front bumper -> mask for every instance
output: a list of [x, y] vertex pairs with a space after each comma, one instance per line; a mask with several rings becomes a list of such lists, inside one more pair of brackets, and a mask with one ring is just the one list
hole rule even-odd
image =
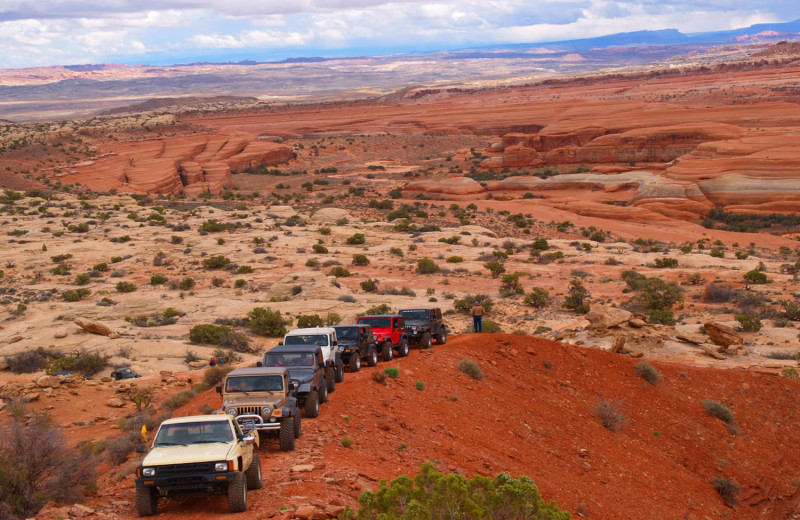
[[421, 341], [422, 337], [425, 333], [430, 331], [426, 329], [406, 329], [406, 336], [411, 343], [417, 343]]
[[153, 477], [143, 477], [134, 479], [136, 487], [156, 487], [163, 493], [188, 491], [212, 493], [219, 490], [222, 485], [227, 485], [228, 482], [233, 481], [238, 473], [237, 471], [219, 472], [193, 472], [189, 471], [183, 472], [171, 472], [166, 475], [157, 475]]
[[271, 416], [266, 422], [260, 415], [250, 414], [236, 416], [236, 420], [243, 429], [247, 429], [251, 426], [257, 430], [280, 430], [280, 423], [279, 418]]

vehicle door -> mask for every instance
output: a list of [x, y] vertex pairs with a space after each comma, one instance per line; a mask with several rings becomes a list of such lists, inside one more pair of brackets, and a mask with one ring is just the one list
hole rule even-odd
[[253, 430], [243, 431], [237, 421], [231, 421], [234, 428], [238, 446], [236, 451], [241, 455], [243, 464], [240, 470], [243, 471], [250, 467], [251, 462], [252, 463], [255, 445], [245, 445], [243, 438], [248, 435], [255, 436], [257, 440], [258, 437], [254, 429]]

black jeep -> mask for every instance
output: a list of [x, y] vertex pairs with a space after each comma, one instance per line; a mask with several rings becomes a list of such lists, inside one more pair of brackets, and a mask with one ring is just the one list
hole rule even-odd
[[328, 399], [328, 387], [326, 381], [326, 369], [321, 348], [316, 345], [294, 345], [290, 346], [279, 345], [264, 354], [263, 367], [284, 367], [288, 369], [290, 379], [295, 385], [298, 404], [303, 407], [305, 416], [313, 418], [318, 416], [320, 403], [325, 403]]
[[342, 359], [348, 366], [351, 372], [359, 372], [362, 359], [366, 360], [368, 366], [375, 366], [378, 361], [378, 356], [376, 338], [373, 333], [371, 325], [359, 324], [350, 324], [346, 325], [337, 325], [333, 327], [336, 331]]
[[447, 329], [445, 324], [443, 323], [441, 309], [437, 307], [419, 307], [421, 308], [400, 309], [399, 314], [403, 316], [405, 320], [406, 333], [410, 343], [417, 344], [424, 348], [431, 348], [433, 339], [436, 343], [442, 345], [446, 343], [447, 337]]

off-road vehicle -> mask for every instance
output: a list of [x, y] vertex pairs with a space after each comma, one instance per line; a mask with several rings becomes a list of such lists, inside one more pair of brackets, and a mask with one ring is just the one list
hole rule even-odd
[[245, 433], [230, 415], [218, 414], [167, 419], [158, 428], [149, 453], [144, 445], [138, 447], [136, 452], [147, 453], [137, 470], [135, 499], [138, 516], [151, 516], [157, 514], [157, 504], [159, 497], [172, 498], [196, 494], [226, 494], [230, 513], [244, 512], [247, 508], [247, 490], [262, 488], [262, 478], [260, 462], [256, 449], [257, 438]]
[[308, 328], [296, 329], [286, 334], [282, 343], [287, 346], [301, 346], [316, 345], [321, 347], [323, 356], [327, 367], [326, 378], [329, 393], [335, 392], [335, 384], [344, 380], [344, 367], [338, 345], [336, 330], [330, 327], [317, 327], [313, 328]]
[[222, 411], [231, 416], [244, 428], [252, 426], [261, 436], [266, 436], [268, 432], [278, 432], [280, 440], [280, 450], [285, 451], [295, 450], [295, 439], [301, 435], [301, 419], [295, 394], [296, 385], [292, 384], [286, 368], [262, 368], [239, 368], [228, 373], [222, 384], [216, 387], [217, 392], [221, 394], [223, 401]]
[[398, 357], [404, 357], [408, 355], [409, 351], [409, 342], [405, 327], [404, 317], [398, 314], [396, 315], [383, 315], [363, 316], [358, 318], [358, 324], [370, 325], [376, 338], [376, 342], [381, 346], [381, 355], [384, 362], [392, 359], [394, 354], [392, 350], [396, 349]]
[[296, 394], [298, 405], [303, 407], [306, 417], [317, 417], [319, 413], [319, 405], [327, 401], [328, 397], [328, 388], [326, 378], [326, 368], [321, 347], [314, 345], [279, 345], [264, 354], [263, 367], [279, 367], [275, 369], [287, 370], [292, 383], [296, 386]]
[[419, 307], [399, 310], [399, 314], [403, 316], [405, 320], [405, 326], [408, 338], [410, 343], [419, 345], [423, 348], [431, 348], [434, 339], [438, 345], [446, 344], [447, 330], [445, 324], [443, 323], [441, 309], [437, 307]]
[[360, 370], [362, 359], [367, 361], [368, 366], [375, 366], [378, 361], [378, 346], [370, 325], [362, 324], [348, 324], [346, 325], [337, 325], [332, 328], [336, 329], [343, 362], [348, 365], [351, 372], [357, 372]]
[[113, 379], [119, 381], [119, 380], [136, 378], [140, 378], [141, 376], [133, 371], [130, 367], [118, 367], [113, 370], [110, 375]]

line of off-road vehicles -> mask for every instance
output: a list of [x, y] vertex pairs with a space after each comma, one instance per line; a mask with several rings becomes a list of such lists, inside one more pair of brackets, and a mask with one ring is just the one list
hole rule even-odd
[[292, 330], [286, 334], [282, 343], [268, 351], [256, 367], [231, 370], [216, 390], [222, 397], [222, 408], [217, 414], [168, 419], [162, 423], [156, 433], [150, 450], [145, 446], [138, 447], [136, 451], [147, 454], [137, 470], [136, 487], [136, 505], [139, 516], [156, 515], [158, 497], [174, 497], [198, 494], [226, 494], [231, 514], [247, 510], [247, 491], [261, 488], [262, 480], [257, 448], [271, 434], [277, 434], [280, 450], [291, 451], [302, 432], [301, 415], [310, 418], [318, 417], [321, 404], [326, 402], [338, 383], [343, 382], [346, 365], [351, 372], [359, 372], [362, 362], [374, 367], [380, 359], [384, 361], [407, 356], [412, 344], [429, 349], [434, 342], [445, 345], [448, 332], [438, 307], [419, 307], [401, 310], [398, 314], [363, 316], [354, 324]]

